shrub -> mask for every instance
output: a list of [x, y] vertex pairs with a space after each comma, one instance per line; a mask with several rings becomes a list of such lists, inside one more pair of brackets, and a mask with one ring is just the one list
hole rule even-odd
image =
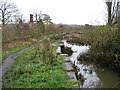
[[89, 60], [93, 60], [99, 64], [111, 69], [118, 70], [119, 72], [120, 66], [120, 44], [119, 46], [120, 42], [120, 33], [117, 32], [120, 32], [115, 29], [116, 28], [111, 28], [111, 29], [107, 26], [101, 26], [103, 27], [98, 27], [97, 30], [90, 31], [93, 33], [90, 33], [91, 37], [93, 38], [91, 42], [91, 46], [90, 51], [88, 54], [80, 56], [84, 58], [82, 59], [87, 58]]

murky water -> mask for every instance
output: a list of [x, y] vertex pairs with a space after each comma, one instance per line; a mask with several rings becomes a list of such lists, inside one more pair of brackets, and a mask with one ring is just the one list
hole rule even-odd
[[[95, 65], [94, 63], [85, 61], [80, 61], [80, 63], [77, 59], [78, 55], [85, 53], [90, 49], [90, 46], [80, 46], [69, 44], [66, 42], [66, 40], [61, 41], [63, 42], [65, 46], [70, 47], [71, 47], [71, 48], [73, 51], [74, 53], [70, 56], [64, 58], [67, 60], [71, 60], [72, 64], [73, 64], [77, 67], [78, 75], [81, 74], [83, 76], [84, 76], [85, 79], [83, 85], [79, 86], [81, 88], [118, 88], [118, 74], [112, 71], [107, 70], [103, 69], [100, 68]], [[60, 47], [58, 47], [57, 52], [60, 52]]]

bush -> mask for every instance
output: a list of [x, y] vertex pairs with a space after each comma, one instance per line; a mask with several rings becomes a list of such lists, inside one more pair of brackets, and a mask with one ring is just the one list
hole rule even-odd
[[111, 69], [118, 70], [120, 69], [120, 44], [119, 46], [120, 42], [120, 35], [119, 30], [118, 32], [115, 28], [111, 28], [111, 29], [107, 26], [101, 26], [103, 27], [98, 27], [97, 30], [90, 31], [93, 33], [90, 33], [91, 37], [93, 38], [91, 42], [91, 48], [89, 53], [85, 55], [80, 56], [84, 58], [82, 59], [86, 58], [84, 59], [88, 58], [86, 59], [91, 60], [93, 61], [93, 60], [99, 64]]

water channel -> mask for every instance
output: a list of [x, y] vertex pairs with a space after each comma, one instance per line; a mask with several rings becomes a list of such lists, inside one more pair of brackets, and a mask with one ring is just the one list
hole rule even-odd
[[[85, 46], [86, 45], [82, 46], [79, 46], [74, 44], [74, 45], [67, 43], [67, 41], [66, 40], [62, 40], [63, 43], [65, 47], [70, 47], [73, 51], [72, 55], [71, 56], [67, 56], [66, 55], [65, 60], [70, 60], [72, 65], [74, 65], [77, 69], [77, 73], [78, 75], [82, 75], [84, 77], [84, 81], [83, 84], [82, 84], [79, 86], [77, 87], [82, 88], [118, 88], [118, 74], [116, 72], [105, 69], [98, 67], [95, 63], [86, 61], [79, 61], [78, 62], [77, 57], [80, 55], [84, 53], [87, 53], [90, 48], [90, 46], [89, 45]], [[61, 50], [60, 46], [59, 48], [58, 46], [57, 52], [60, 52]]]

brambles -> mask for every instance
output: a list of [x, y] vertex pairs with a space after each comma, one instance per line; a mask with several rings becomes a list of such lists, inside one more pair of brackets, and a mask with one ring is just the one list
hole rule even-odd
[[[41, 57], [41, 62], [43, 62], [45, 65], [45, 63], [48, 64], [53, 64], [57, 59], [57, 54], [56, 56], [55, 51], [53, 47], [52, 45], [51, 47], [51, 41], [49, 40], [43, 40], [41, 43], [36, 46], [35, 47], [34, 53], [33, 54], [31, 58], [32, 59], [36, 58], [37, 57]], [[41, 55], [42, 55], [43, 56], [41, 56]]]
[[119, 71], [120, 67], [120, 44], [119, 46], [120, 40], [120, 33], [118, 33], [118, 31], [114, 28], [111, 29], [113, 30], [108, 30], [110, 29], [106, 26], [102, 26], [104, 27], [98, 27], [97, 30], [90, 31], [92, 32], [89, 34], [92, 38], [91, 45], [90, 51], [87, 54], [79, 56], [81, 57], [81, 60], [89, 60], [94, 61], [103, 66], [107, 68]]

